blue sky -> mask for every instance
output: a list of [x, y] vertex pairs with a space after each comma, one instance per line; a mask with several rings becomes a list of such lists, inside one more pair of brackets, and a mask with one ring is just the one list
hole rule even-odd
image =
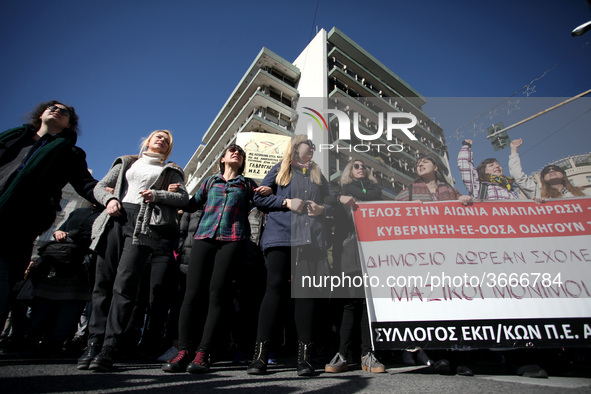
[[[292, 2], [282, 1], [118, 1], [107, 0], [98, 2], [59, 0], [48, 2], [5, 0], [0, 3], [0, 88], [4, 98], [0, 111], [0, 130], [5, 130], [23, 123], [23, 116], [41, 101], [57, 99], [74, 106], [79, 114], [82, 132], [77, 144], [87, 152], [88, 163], [97, 178], [103, 177], [117, 155], [137, 153], [140, 139], [156, 129], [166, 128], [173, 132], [175, 145], [171, 159], [184, 167], [199, 144], [201, 138], [263, 45], [291, 62], [303, 50], [318, 27], [329, 30], [335, 25], [429, 100], [424, 110], [444, 127], [453, 164], [462, 137], [472, 138], [477, 161], [494, 155], [505, 165], [509, 150], [494, 153], [482, 130], [499, 120], [509, 125], [561, 100], [591, 88], [591, 36], [571, 37], [570, 30], [591, 19], [591, 12], [585, 0], [555, 0], [441, 1], [427, 0], [405, 1], [331, 1], [317, 0]], [[555, 159], [590, 151], [591, 99], [583, 99], [509, 132], [512, 138], [524, 137], [523, 164], [528, 173]], [[493, 120], [486, 111], [492, 105], [499, 104]], [[515, 93], [514, 104], [502, 101]]]

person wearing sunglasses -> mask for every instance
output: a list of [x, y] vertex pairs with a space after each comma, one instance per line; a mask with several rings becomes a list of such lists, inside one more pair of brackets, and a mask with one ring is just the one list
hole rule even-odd
[[[473, 163], [473, 156], [471, 149], [473, 140], [464, 140], [458, 156], [458, 166], [465, 185], [472, 197], [479, 200], [514, 200], [520, 198], [516, 190], [521, 190], [526, 198], [533, 199], [538, 203], [542, 202], [540, 189], [533, 180], [523, 172], [518, 152], [519, 147], [523, 144], [522, 139], [517, 139], [510, 142], [511, 153], [509, 157], [509, 170], [511, 177], [503, 175], [503, 170], [497, 160], [493, 158], [483, 160], [475, 170]], [[501, 352], [510, 370], [518, 375], [536, 378], [545, 378], [549, 375], [537, 362], [543, 361], [537, 350], [531, 349], [494, 349]]]
[[[340, 180], [340, 190], [336, 198], [339, 204], [335, 204], [333, 247], [332, 253], [333, 259], [333, 275], [339, 276], [344, 275], [351, 277], [363, 277], [360, 264], [356, 233], [351, 211], [357, 209], [356, 201], [377, 201], [382, 199], [382, 188], [362, 160], [353, 159], [344, 167]], [[361, 332], [361, 364], [362, 370], [376, 373], [385, 373], [385, 366], [375, 356], [372, 347], [370, 329], [364, 291], [362, 287], [338, 288], [331, 294], [330, 307], [341, 320], [337, 326], [339, 330], [339, 347], [338, 351], [331, 361], [325, 365], [325, 372], [334, 373], [344, 372], [348, 370], [348, 361], [352, 353], [351, 344], [355, 342], [354, 333]]]
[[246, 165], [245, 153], [240, 146], [233, 144], [224, 150], [218, 161], [219, 173], [205, 180], [183, 211], [187, 212], [204, 211], [196, 232], [190, 254], [186, 277], [186, 289], [180, 312], [178, 328], [179, 332], [178, 342], [179, 350], [178, 355], [161, 367], [164, 372], [175, 373], [183, 372], [200, 373], [210, 371], [209, 355], [216, 335], [220, 328], [223, 306], [229, 291], [231, 280], [238, 267], [238, 263], [245, 250], [246, 241], [250, 235], [250, 227], [248, 217], [253, 197], [260, 193], [267, 194], [271, 192], [270, 187], [258, 186], [252, 179], [242, 176]]
[[511, 141], [511, 154], [509, 157], [509, 166], [511, 174], [515, 179], [517, 184], [523, 189], [536, 189], [535, 198], [539, 203], [538, 199], [555, 198], [581, 197], [591, 195], [591, 190], [584, 190], [573, 185], [568, 179], [565, 172], [560, 166], [554, 165], [549, 165], [543, 168], [540, 174], [540, 188], [538, 188], [532, 177], [528, 177], [522, 170], [520, 159], [518, 153], [519, 148], [523, 143], [522, 138]]
[[540, 173], [541, 193], [541, 198], [563, 198], [576, 197], [591, 196], [591, 189], [582, 189], [573, 185], [568, 179], [564, 169], [559, 166], [553, 165], [545, 166]]
[[261, 184], [272, 188], [273, 193], [267, 196], [255, 195], [255, 202], [266, 215], [267, 221], [260, 240], [260, 244], [266, 259], [267, 272], [266, 289], [260, 308], [254, 358], [247, 370], [248, 374], [258, 375], [266, 373], [268, 360], [268, 349], [274, 326], [280, 315], [281, 308], [287, 306], [290, 283], [295, 304], [294, 314], [298, 340], [297, 375], [302, 376], [311, 376], [316, 374], [311, 362], [311, 350], [314, 312], [317, 294], [313, 288], [309, 293], [302, 283], [302, 276], [328, 275], [327, 246], [326, 234], [327, 230], [326, 215], [332, 215], [332, 206], [324, 202], [326, 197], [332, 193], [328, 182], [313, 160], [315, 145], [304, 135], [296, 135], [292, 140], [281, 161], [268, 172]]
[[30, 260], [35, 238], [49, 228], [56, 218], [56, 212], [60, 210], [61, 190], [69, 182], [78, 194], [92, 203], [97, 203], [92, 192], [97, 182], [88, 171], [85, 152], [76, 146], [78, 127], [78, 116], [74, 108], [55, 100], [41, 103], [30, 113], [27, 124], [6, 131], [0, 134], [0, 217], [3, 224], [0, 229], [0, 323], [6, 318], [9, 293], [15, 283], [22, 278]]
[[[122, 338], [130, 318], [138, 291], [142, 272], [149, 256], [159, 245], [161, 238], [170, 234], [161, 233], [150, 225], [152, 214], [156, 205], [176, 207], [184, 207], [188, 202], [189, 198], [183, 183], [185, 175], [179, 166], [171, 162], [165, 163], [172, 151], [173, 141], [171, 132], [167, 130], [155, 130], [143, 141], [138, 155], [128, 155], [118, 157], [107, 174], [94, 188], [94, 196], [106, 208], [94, 222], [93, 227], [91, 248], [97, 252], [96, 277], [92, 297], [92, 313], [90, 318], [88, 345], [82, 356], [78, 360], [76, 369], [103, 372], [112, 370], [113, 364], [122, 345]], [[170, 183], [182, 184], [175, 193], [166, 190]]]
[[[417, 178], [406, 188], [401, 191], [396, 198], [396, 201], [442, 201], [457, 200], [464, 205], [468, 205], [472, 203], [472, 197], [463, 195], [456, 189], [447, 182], [441, 171], [442, 166], [437, 159], [428, 155], [422, 155], [417, 158], [416, 167]], [[417, 363], [433, 366], [436, 371], [441, 374], [448, 374], [452, 366], [447, 359], [442, 359], [443, 356], [450, 358], [457, 365], [455, 370], [458, 375], [469, 376], [473, 376], [473, 372], [466, 364], [465, 358], [452, 354], [447, 354], [442, 351], [436, 351], [431, 353], [442, 357], [436, 362], [432, 361], [421, 348], [417, 347], [416, 348], [404, 350], [402, 355], [404, 364], [414, 365]]]
[[464, 205], [469, 205], [472, 201], [472, 197], [463, 195], [456, 189], [447, 182], [440, 169], [440, 165], [437, 159], [427, 155], [422, 155], [417, 159], [416, 166], [417, 178], [406, 188], [400, 192], [396, 198], [396, 201], [435, 201], [458, 200]]

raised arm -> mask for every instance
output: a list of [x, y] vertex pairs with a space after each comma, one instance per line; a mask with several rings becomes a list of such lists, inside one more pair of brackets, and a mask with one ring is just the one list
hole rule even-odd
[[477, 198], [480, 188], [480, 182], [473, 160], [473, 154], [471, 150], [472, 140], [465, 140], [461, 143], [463, 145], [458, 154], [457, 162], [461, 177], [464, 184], [469, 193], [473, 198]]
[[540, 199], [540, 190], [534, 180], [528, 176], [523, 172], [518, 151], [519, 147], [523, 144], [521, 137], [520, 139], [512, 140], [510, 144], [511, 149], [511, 153], [509, 157], [509, 170], [512, 177], [515, 178], [515, 182], [528, 199]]

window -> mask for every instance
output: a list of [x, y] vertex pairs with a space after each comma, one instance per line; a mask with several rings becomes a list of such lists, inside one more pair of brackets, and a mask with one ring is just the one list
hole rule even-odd
[[269, 93], [270, 97], [280, 102], [289, 107], [293, 106], [292, 105], [292, 97], [285, 94], [281, 91], [272, 87], [269, 87]]
[[270, 97], [278, 101], [281, 101], [281, 92], [278, 90], [272, 87], [269, 87], [269, 93]]
[[276, 78], [280, 80], [293, 87], [295, 87], [295, 80], [292, 78], [287, 76], [274, 68], [268, 67], [264, 67], [263, 70], [264, 70]]
[[279, 121], [279, 125], [285, 128], [287, 128], [289, 129], [291, 125], [291, 118], [282, 114], [280, 114]]
[[270, 121], [277, 124], [279, 121], [279, 112], [269, 107], [267, 107], [265, 118]]

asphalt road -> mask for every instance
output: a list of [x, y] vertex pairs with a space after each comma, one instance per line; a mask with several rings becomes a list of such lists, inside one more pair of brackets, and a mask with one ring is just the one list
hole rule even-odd
[[388, 393], [393, 392], [454, 393], [591, 393], [591, 368], [582, 368], [564, 377], [551, 377], [547, 379], [537, 379], [499, 374], [478, 374], [474, 377], [444, 376], [431, 373], [427, 368], [408, 367], [404, 368], [389, 368], [385, 374], [371, 374], [360, 370], [358, 365], [348, 372], [337, 374], [330, 374], [320, 371], [317, 377], [297, 377], [295, 370], [295, 359], [286, 359], [285, 363], [270, 367], [268, 374], [263, 376], [246, 375], [245, 367], [225, 362], [215, 363], [209, 373], [197, 375], [164, 373], [160, 369], [160, 363], [150, 362], [134, 362], [116, 363], [114, 371], [109, 373], [97, 373], [76, 370], [76, 358], [19, 358], [1, 357], [0, 362], [0, 393], [113, 393], [117, 392], [136, 393], [224, 392], [241, 393], [260, 392], [283, 393], [314, 392], [341, 392], [345, 393], [368, 392]]

